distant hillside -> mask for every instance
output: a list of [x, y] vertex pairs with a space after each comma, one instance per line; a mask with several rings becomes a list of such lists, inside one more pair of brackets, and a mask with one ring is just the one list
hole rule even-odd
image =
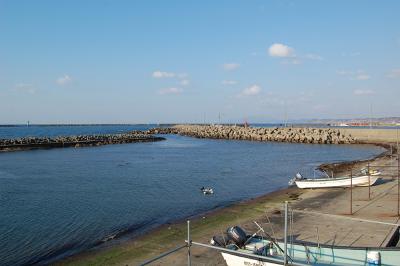
[[309, 123], [328, 124], [335, 125], [339, 124], [356, 125], [386, 125], [390, 126], [391, 125], [396, 126], [400, 125], [400, 117], [384, 117], [380, 118], [362, 118], [340, 119], [313, 119], [308, 121]]

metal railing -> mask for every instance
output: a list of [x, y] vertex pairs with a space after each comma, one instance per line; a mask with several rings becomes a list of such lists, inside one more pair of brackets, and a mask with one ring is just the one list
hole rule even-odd
[[187, 221], [187, 239], [185, 240], [185, 244], [179, 246], [175, 248], [163, 253], [140, 264], [140, 266], [144, 266], [161, 259], [178, 251], [186, 247], [187, 249], [187, 265], [191, 266], [191, 247], [196, 246], [210, 249], [220, 251], [224, 253], [236, 255], [259, 261], [263, 261], [273, 263], [279, 265], [307, 266], [310, 264], [295, 262], [291, 261], [289, 264], [288, 259], [289, 257], [287, 253], [287, 227], [288, 207], [288, 203], [289, 202], [285, 201], [285, 235], [284, 242], [285, 240], [283, 256], [282, 260], [280, 258], [264, 256], [251, 253], [247, 253], [236, 250], [211, 245], [193, 241], [191, 240], [190, 229], [190, 220]]

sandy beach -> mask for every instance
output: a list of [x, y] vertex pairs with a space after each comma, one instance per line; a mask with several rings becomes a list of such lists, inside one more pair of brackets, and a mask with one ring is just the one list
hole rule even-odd
[[[381, 180], [369, 190], [367, 187], [325, 189], [309, 190], [301, 190], [294, 187], [273, 192], [261, 197], [242, 202], [195, 217], [190, 217], [191, 223], [191, 236], [193, 241], [208, 243], [213, 235], [220, 234], [230, 226], [239, 225], [249, 233], [257, 231], [254, 221], [258, 223], [270, 234], [277, 238], [283, 238], [283, 222], [282, 209], [284, 201], [288, 201], [294, 214], [294, 224], [291, 230], [294, 240], [317, 242], [328, 244], [354, 246], [387, 246], [391, 240], [394, 230], [393, 226], [362, 222], [356, 219], [363, 219], [394, 223], [398, 223], [397, 208], [397, 160], [390, 154], [396, 149], [388, 149], [388, 151], [369, 161], [362, 161], [340, 164], [326, 164], [321, 167], [332, 170], [336, 174], [349, 173], [350, 168], [354, 173], [369, 164], [372, 169], [378, 169], [382, 171]], [[57, 263], [57, 265], [137, 265], [144, 261], [184, 243], [186, 236], [186, 219], [172, 224], [164, 225], [138, 238], [111, 247], [94, 250], [71, 257]], [[192, 265], [226, 265], [222, 257], [218, 252], [202, 248], [192, 247]], [[187, 250], [183, 249], [151, 265], [183, 265], [187, 263]], [[385, 141], [385, 133], [380, 130], [380, 139], [370, 140], [362, 137], [357, 139], [366, 143], [377, 143], [387, 146], [393, 144], [392, 139]], [[350, 208], [350, 192], [353, 200]], [[387, 131], [391, 136], [394, 131]], [[371, 136], [362, 131], [365, 136]], [[324, 216], [319, 213], [330, 214]]]

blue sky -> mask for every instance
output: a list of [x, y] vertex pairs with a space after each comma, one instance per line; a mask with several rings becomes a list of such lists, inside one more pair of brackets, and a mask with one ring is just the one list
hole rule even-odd
[[267, 122], [284, 120], [285, 109], [290, 119], [368, 117], [372, 106], [373, 116], [400, 116], [399, 102], [400, 94], [400, 1], [160, 1], [0, 1], [0, 123], [23, 123], [29, 119], [32, 123], [156, 123], [179, 122], [217, 122], [219, 114], [223, 122], [232, 121]]

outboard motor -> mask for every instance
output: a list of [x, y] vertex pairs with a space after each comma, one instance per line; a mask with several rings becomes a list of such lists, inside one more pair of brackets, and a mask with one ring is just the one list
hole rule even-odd
[[239, 247], [242, 247], [246, 241], [247, 240], [247, 236], [243, 229], [238, 226], [234, 226], [227, 229], [227, 234], [230, 239]]
[[298, 172], [295, 176], [297, 180], [299, 180], [303, 179], [303, 176]]
[[226, 247], [227, 241], [227, 239], [220, 235], [216, 235], [218, 236], [213, 236], [210, 241], [210, 244], [214, 246], [221, 247]]
[[295, 175], [296, 176], [292, 178], [288, 181], [288, 185], [291, 186], [293, 186], [297, 183], [294, 183], [298, 180], [302, 180], [303, 178], [303, 177], [299, 172]]

